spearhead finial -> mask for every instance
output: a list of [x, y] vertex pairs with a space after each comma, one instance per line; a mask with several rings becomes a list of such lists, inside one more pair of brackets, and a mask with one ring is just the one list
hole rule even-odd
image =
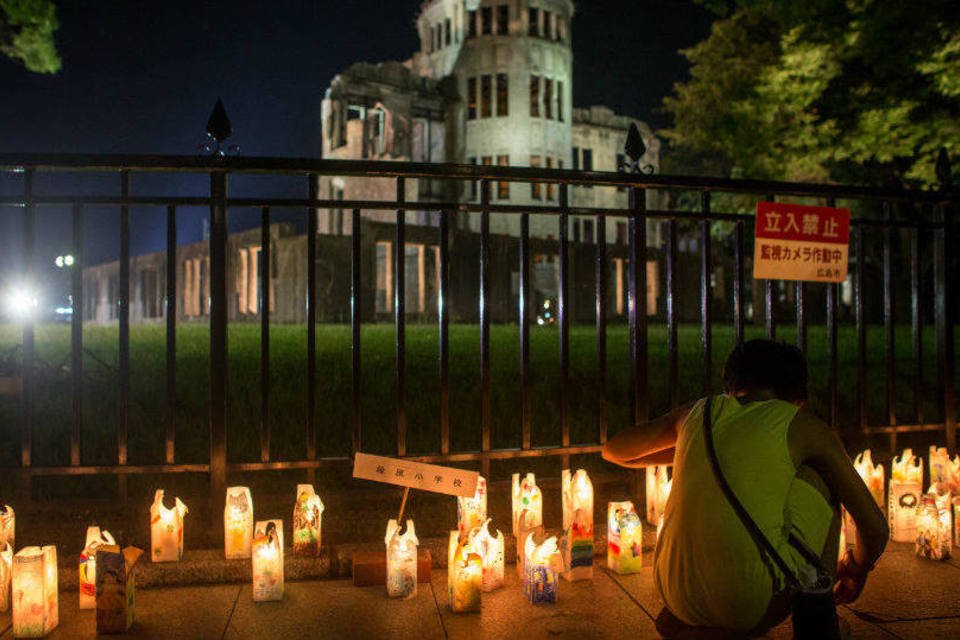
[[653, 174], [655, 169], [651, 164], [641, 165], [641, 162], [646, 152], [646, 146], [636, 122], [630, 124], [624, 148], [624, 154], [627, 160], [618, 167], [618, 171], [629, 173], [642, 173], [648, 175]]
[[949, 156], [945, 148], [941, 147], [939, 151], [935, 167], [935, 171], [940, 190], [949, 190], [952, 186], [952, 170]]
[[222, 99], [218, 98], [212, 110], [207, 123], [207, 133], [220, 144], [232, 135], [232, 125], [223, 105]]

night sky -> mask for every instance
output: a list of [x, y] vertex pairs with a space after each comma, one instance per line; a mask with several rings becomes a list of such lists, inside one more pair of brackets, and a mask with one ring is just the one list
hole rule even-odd
[[[347, 2], [277, 0], [266, 2], [178, 0], [81, 2], [57, 2], [61, 26], [56, 37], [64, 68], [54, 76], [29, 73], [19, 64], [0, 56], [0, 151], [111, 153], [194, 154], [203, 138], [206, 119], [217, 96], [222, 96], [234, 126], [234, 139], [245, 156], [319, 157], [320, 153], [320, 106], [324, 90], [335, 75], [356, 61], [406, 60], [418, 47], [414, 22], [419, 0], [354, 0]], [[595, 0], [578, 3], [574, 24], [574, 105], [604, 104], [623, 114], [639, 117], [657, 127], [667, 124], [658, 107], [673, 83], [684, 79], [688, 69], [677, 51], [705, 38], [712, 16], [689, 0]], [[116, 257], [115, 243], [101, 240], [115, 235], [116, 213], [104, 212], [85, 220], [86, 252], [90, 262]], [[68, 248], [65, 212], [49, 211], [37, 220], [43, 234], [37, 265], [52, 265], [52, 257]], [[133, 216], [133, 253], [159, 249], [163, 240], [162, 216]], [[17, 258], [21, 230], [15, 209], [0, 209], [1, 269]], [[203, 225], [195, 219], [183, 221], [180, 242], [198, 240]], [[0, 176], [0, 193], [16, 192], [21, 184], [16, 176]], [[203, 182], [176, 185], [176, 191], [201, 192]], [[100, 181], [101, 190], [114, 184]], [[242, 219], [232, 226], [249, 226]]]

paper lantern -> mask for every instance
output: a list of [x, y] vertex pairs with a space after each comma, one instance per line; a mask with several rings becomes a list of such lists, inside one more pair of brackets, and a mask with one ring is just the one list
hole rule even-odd
[[497, 529], [496, 536], [491, 535], [489, 528], [491, 520], [487, 518], [482, 526], [471, 532], [472, 541], [474, 548], [480, 556], [482, 561], [482, 581], [481, 586], [483, 592], [490, 592], [502, 586], [504, 578], [504, 551], [505, 547], [503, 534]]
[[607, 565], [610, 570], [620, 574], [628, 574], [641, 572], [642, 566], [642, 523], [631, 501], [608, 502], [607, 536], [608, 544]]
[[516, 564], [517, 574], [519, 578], [523, 579], [525, 575], [524, 569], [525, 559], [525, 543], [528, 537], [535, 535], [542, 536], [543, 527], [541, 523], [537, 521], [536, 514], [525, 509], [520, 512], [517, 521], [516, 548], [517, 555]]
[[466, 535], [474, 529], [482, 526], [487, 519], [487, 484], [485, 478], [479, 475], [474, 496], [471, 498], [457, 496], [458, 516], [458, 529], [462, 534]]
[[[883, 510], [885, 497], [885, 479], [884, 468], [882, 464], [874, 465], [871, 455], [871, 450], [867, 449], [858, 455], [854, 461], [854, 468], [865, 484], [879, 507]], [[856, 525], [849, 513], [844, 510], [842, 529], [848, 539], [854, 540], [856, 536]]]
[[524, 546], [524, 593], [531, 603], [535, 604], [556, 602], [558, 595], [559, 572], [563, 569], [563, 561], [557, 545], [557, 537], [550, 537], [541, 544], [537, 545], [532, 535], [527, 537]]
[[388, 597], [412, 598], [417, 592], [417, 557], [419, 541], [416, 536], [413, 520], [406, 520], [406, 529], [404, 533], [400, 534], [400, 528], [396, 520], [392, 519], [388, 523], [385, 536], [386, 554], [386, 584]]
[[891, 464], [892, 476], [889, 489], [888, 514], [891, 540], [898, 542], [914, 542], [916, 538], [916, 521], [917, 509], [922, 491], [923, 464], [921, 459], [915, 457], [910, 449], [905, 449], [902, 455], [898, 458], [894, 458]]
[[84, 548], [80, 555], [78, 571], [79, 577], [79, 609], [93, 609], [96, 605], [96, 583], [97, 552], [99, 547], [106, 545], [115, 545], [114, 537], [107, 531], [102, 531], [96, 526], [89, 526], [87, 530]]
[[928, 464], [931, 484], [941, 486], [943, 491], [949, 491], [956, 495], [960, 494], [960, 456], [957, 456], [951, 461], [947, 449], [930, 446]]
[[283, 522], [279, 519], [256, 522], [251, 553], [252, 557], [252, 572], [253, 598], [254, 602], [277, 601], [283, 599], [284, 587]]
[[121, 550], [117, 545], [103, 545], [97, 551], [98, 568], [96, 587], [96, 628], [98, 634], [124, 633], [132, 626], [135, 616], [135, 565], [143, 553], [139, 548], [127, 547]]
[[482, 577], [483, 572], [481, 555], [477, 551], [473, 541], [467, 535], [461, 536], [460, 531], [451, 531], [449, 536], [448, 553], [448, 596], [450, 609], [454, 612], [479, 612], [481, 605]]
[[960, 546], [960, 497], [953, 497], [952, 501], [953, 509], [954, 535], [954, 546]]
[[252, 496], [248, 487], [236, 486], [227, 488], [226, 493], [224, 512], [224, 547], [226, 559], [234, 559], [249, 558], [251, 554], [254, 521]]
[[0, 504], [0, 549], [6, 543], [10, 544], [11, 548], [15, 549], [15, 513], [12, 506]]
[[542, 525], [542, 494], [536, 485], [534, 473], [528, 473], [521, 482], [519, 474], [512, 474], [512, 530], [515, 538], [518, 534], [518, 523], [521, 512], [526, 510], [528, 519], [536, 526]]
[[324, 506], [320, 498], [315, 492], [313, 486], [308, 484], [298, 484], [297, 489], [297, 497], [293, 516], [294, 528], [294, 555], [316, 557], [321, 553], [322, 514], [324, 510]]
[[14, 556], [12, 566], [12, 624], [14, 638], [35, 638], [42, 637], [58, 626], [58, 576], [56, 547], [52, 546], [30, 546], [22, 549]]
[[672, 481], [668, 476], [667, 466], [655, 466], [646, 468], [646, 520], [653, 525], [658, 525], [660, 518], [663, 513], [672, 485]]
[[179, 561], [183, 554], [183, 518], [188, 513], [188, 509], [180, 499], [176, 497], [174, 508], [168, 508], [163, 504], [164, 490], [156, 490], [155, 498], [150, 510], [151, 522], [151, 561], [156, 562], [172, 562]]
[[593, 487], [586, 470], [580, 469], [573, 474], [565, 468], [562, 472], [563, 533], [560, 543], [561, 552], [565, 569], [562, 575], [567, 581], [591, 579], [593, 574], [594, 532]]
[[0, 612], [5, 612], [9, 610], [10, 604], [11, 578], [13, 555], [13, 547], [7, 542], [0, 551]]
[[918, 557], [935, 560], [945, 560], [950, 558], [951, 540], [950, 494], [946, 493], [941, 496], [931, 492], [921, 496], [916, 518], [916, 531], [915, 552]]

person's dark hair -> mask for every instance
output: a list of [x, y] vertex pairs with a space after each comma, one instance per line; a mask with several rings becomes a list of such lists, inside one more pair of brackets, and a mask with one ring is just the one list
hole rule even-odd
[[747, 393], [769, 390], [777, 398], [790, 402], [801, 402], [807, 399], [808, 374], [806, 361], [802, 352], [797, 347], [780, 342], [759, 339], [744, 342], [735, 347], [725, 363], [723, 371], [723, 380], [725, 391], [730, 394]]

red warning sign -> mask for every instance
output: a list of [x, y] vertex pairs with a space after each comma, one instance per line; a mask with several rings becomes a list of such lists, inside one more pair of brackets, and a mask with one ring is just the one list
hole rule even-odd
[[757, 206], [755, 229], [754, 279], [794, 280], [824, 282], [843, 282], [848, 276], [850, 212], [846, 209], [800, 205], [785, 203], [759, 202]]

